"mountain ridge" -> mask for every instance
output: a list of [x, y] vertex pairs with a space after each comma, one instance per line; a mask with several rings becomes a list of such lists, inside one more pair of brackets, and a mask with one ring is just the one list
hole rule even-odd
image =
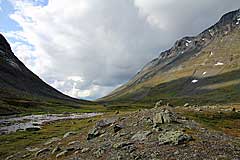
[[[122, 86], [118, 88], [108, 95], [98, 100], [101, 101], [110, 101], [115, 99], [119, 99], [119, 97], [123, 97], [128, 98], [124, 95], [131, 95], [130, 91], [136, 93], [134, 89], [139, 91], [142, 87], [147, 87], [151, 88], [154, 85], [143, 85], [141, 84], [146, 83], [152, 79], [157, 77], [170, 71], [179, 67], [184, 63], [190, 59], [194, 57], [218, 39], [227, 36], [239, 28], [240, 18], [240, 9], [233, 11], [223, 15], [218, 22], [202, 32], [196, 36], [189, 37], [184, 37], [181, 39], [176, 41], [172, 48], [160, 53], [159, 57], [146, 64], [131, 80]], [[147, 94], [147, 90], [142, 96], [145, 97]], [[141, 99], [141, 95], [140, 97], [137, 99]]]
[[[15, 111], [10, 109], [9, 104], [12, 104], [12, 101], [20, 101], [24, 100], [31, 101], [38, 101], [42, 102], [47, 101], [57, 101], [63, 103], [90, 103], [89, 101], [81, 100], [73, 98], [64, 94], [52, 87], [42, 80], [25, 66], [14, 54], [11, 49], [10, 45], [2, 34], [0, 34], [0, 111], [3, 111], [5, 113], [6, 109], [10, 113]], [[27, 105], [21, 103], [16, 105]]]

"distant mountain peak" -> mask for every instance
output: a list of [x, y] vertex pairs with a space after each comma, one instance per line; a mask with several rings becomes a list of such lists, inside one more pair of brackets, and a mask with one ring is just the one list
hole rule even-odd
[[219, 22], [222, 23], [230, 23], [235, 22], [236, 24], [239, 20], [240, 22], [240, 9], [234, 11], [232, 11], [223, 15], [220, 20]]

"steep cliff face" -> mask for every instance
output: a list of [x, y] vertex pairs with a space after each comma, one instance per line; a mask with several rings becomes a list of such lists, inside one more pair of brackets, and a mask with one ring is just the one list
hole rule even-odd
[[[161, 98], [168, 98], [166, 99], [185, 97], [192, 97], [201, 95], [205, 95], [214, 91], [223, 89], [225, 87], [220, 88], [210, 89], [212, 85], [216, 85], [220, 83], [224, 83], [228, 80], [220, 81], [216, 80], [216, 84], [210, 81], [209, 79], [220, 79], [217, 77], [226, 77], [225, 75], [234, 72], [238, 72], [240, 59], [239, 60], [240, 52], [240, 40], [239, 42], [240, 34], [240, 9], [226, 14], [215, 24], [198, 35], [194, 37], [185, 37], [177, 41], [172, 48], [160, 54], [159, 57], [153, 60], [143, 67], [143, 69], [131, 80], [126, 84], [117, 89], [101, 100], [113, 100], [125, 98], [129, 100], [134, 100], [151, 99], [155, 100]], [[236, 74], [234, 80], [238, 79]], [[229, 81], [232, 78], [228, 77]], [[228, 91], [232, 93], [234, 91]]]

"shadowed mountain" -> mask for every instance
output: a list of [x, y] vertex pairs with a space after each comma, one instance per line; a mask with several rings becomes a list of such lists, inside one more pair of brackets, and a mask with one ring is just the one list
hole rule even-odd
[[[32, 102], [34, 100], [40, 102], [52, 101], [65, 104], [66, 103], [77, 103], [75, 104], [91, 103], [86, 101], [75, 99], [63, 94], [57, 90], [50, 86], [44, 82], [37, 76], [26, 67], [13, 53], [9, 44], [2, 34], [0, 34], [0, 111], [9, 113], [16, 112], [17, 108], [12, 109], [9, 103], [14, 106], [23, 105], [28, 105], [30, 104], [25, 102], [31, 101], [30, 107], [33, 106]], [[20, 103], [23, 99], [25, 101]]]
[[[136, 101], [155, 102], [159, 99], [167, 99], [174, 102], [188, 101], [192, 99], [197, 103], [210, 103], [223, 102], [229, 95], [234, 96], [240, 95], [237, 91], [238, 85], [240, 64], [240, 10], [236, 10], [225, 14], [218, 22], [195, 37], [185, 37], [177, 41], [172, 48], [160, 54], [159, 57], [153, 60], [143, 67], [143, 69], [136, 75], [129, 82], [117, 89], [107, 96], [99, 100], [102, 101], [117, 101], [121, 100], [130, 101]], [[230, 86], [233, 86], [237, 88], [228, 89]], [[235, 97], [233, 102], [239, 102]], [[227, 102], [231, 102], [228, 99]]]

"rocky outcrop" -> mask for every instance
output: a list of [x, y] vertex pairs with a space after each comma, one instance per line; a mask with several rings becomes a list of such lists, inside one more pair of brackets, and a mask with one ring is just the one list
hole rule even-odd
[[64, 134], [63, 138], [66, 138], [70, 136], [78, 134], [76, 132], [70, 131], [72, 132], [68, 132]]
[[140, 131], [134, 135], [133, 136], [131, 139], [134, 141], [144, 141], [144, 140], [148, 138], [146, 137], [152, 133], [151, 131]]
[[99, 128], [94, 128], [91, 130], [90, 131], [88, 134], [87, 140], [90, 140], [97, 137], [101, 135], [102, 133]]
[[[129, 113], [122, 113], [118, 115], [113, 114], [95, 122], [96, 121], [86, 121], [87, 127], [82, 129], [75, 135], [70, 135], [64, 138], [59, 139], [56, 137], [51, 138], [42, 144], [43, 148], [41, 150], [41, 145], [31, 146], [31, 148], [40, 147], [35, 150], [28, 149], [21, 155], [15, 155], [11, 158], [19, 159], [15, 156], [22, 157], [29, 154], [28, 159], [70, 159], [124, 159], [128, 160], [135, 159], [213, 159], [219, 159], [219, 155], [225, 154], [226, 159], [235, 159], [240, 156], [239, 147], [234, 143], [240, 141], [230, 136], [227, 136], [222, 133], [212, 131], [205, 128], [194, 121], [181, 116], [180, 112], [176, 113], [180, 109], [177, 107], [162, 106], [149, 109], [141, 109], [141, 110]], [[182, 107], [182, 111], [197, 112], [192, 108], [186, 107]], [[203, 111], [204, 111], [210, 108], [217, 109], [217, 107], [202, 107]], [[230, 109], [229, 111], [224, 111], [228, 114], [233, 112]], [[237, 115], [237, 112], [232, 113]]]
[[35, 157], [37, 157], [41, 155], [42, 154], [47, 154], [45, 153], [50, 151], [50, 149], [48, 148], [44, 148], [42, 149], [37, 152], [36, 151]]
[[153, 121], [154, 125], [164, 124], [166, 123], [170, 123], [176, 121], [176, 118], [174, 114], [170, 111], [166, 109], [162, 110], [160, 112], [156, 113], [154, 117], [153, 116]]
[[184, 132], [178, 131], [167, 131], [169, 132], [162, 133], [160, 134], [158, 139], [160, 144], [172, 144], [177, 145], [182, 143], [187, 142], [193, 139], [192, 138], [192, 137], [188, 135], [183, 133]]

